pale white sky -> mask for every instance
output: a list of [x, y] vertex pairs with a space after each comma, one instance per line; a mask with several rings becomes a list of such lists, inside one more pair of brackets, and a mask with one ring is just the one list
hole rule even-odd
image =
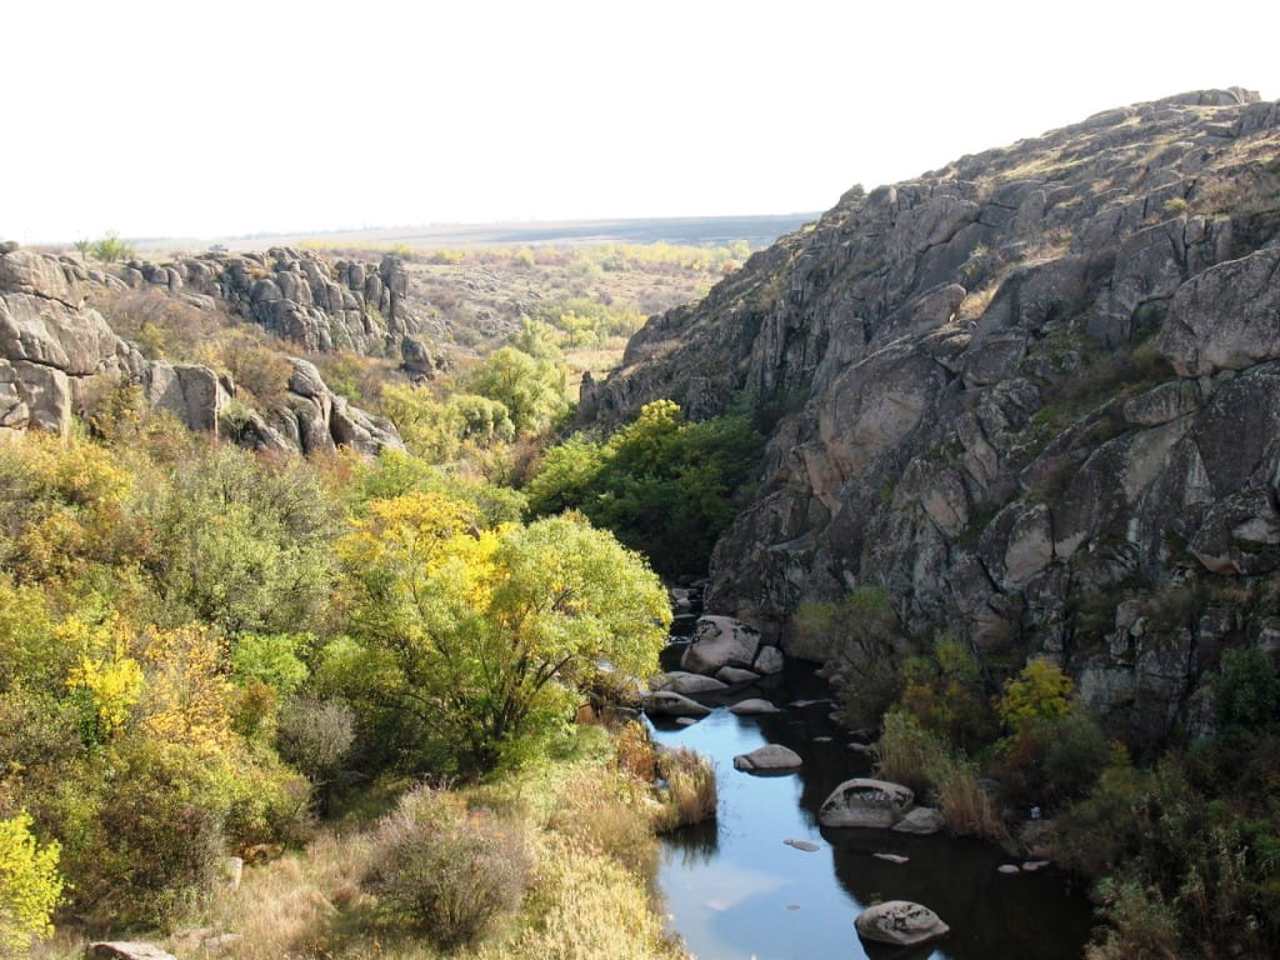
[[1219, 4], [1159, 2], [878, 3], [734, 0], [414, 3], [242, 0], [91, 3], [7, 0], [0, 21], [4, 106], [0, 113], [0, 239], [69, 240], [113, 229], [127, 236], [194, 236], [494, 220], [776, 213], [826, 209], [850, 186], [905, 179], [957, 157], [1075, 121], [1101, 109], [1199, 87], [1240, 84], [1280, 98], [1280, 3]]

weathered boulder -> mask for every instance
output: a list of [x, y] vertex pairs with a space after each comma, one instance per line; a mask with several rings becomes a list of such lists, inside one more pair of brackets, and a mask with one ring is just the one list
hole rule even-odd
[[780, 709], [770, 702], [761, 698], [749, 698], [730, 705], [729, 710], [733, 714], [741, 716], [770, 715], [780, 713]]
[[749, 753], [735, 756], [733, 760], [735, 770], [754, 773], [781, 772], [797, 770], [803, 765], [802, 758], [792, 750], [780, 744], [767, 744]]
[[728, 684], [718, 679], [700, 674], [695, 674], [682, 671], [668, 673], [657, 679], [655, 689], [662, 690], [669, 690], [686, 696], [704, 693], [718, 693], [728, 689]]
[[647, 695], [643, 699], [644, 710], [651, 715], [678, 717], [697, 717], [704, 716], [712, 712], [710, 708], [675, 692], [667, 691], [658, 691]]
[[758, 630], [730, 617], [718, 616], [703, 616], [698, 620], [694, 640], [685, 651], [682, 657], [682, 667], [687, 671], [706, 674], [713, 674], [727, 666], [752, 669], [760, 646], [760, 635]]
[[919, 904], [907, 901], [891, 900], [870, 907], [859, 914], [855, 921], [856, 930], [863, 939], [900, 946], [908, 946], [922, 943], [944, 936], [951, 929], [933, 911]]
[[770, 675], [780, 673], [785, 665], [784, 657], [781, 651], [775, 646], [762, 646], [754, 662], [753, 667], [754, 672], [764, 675]]
[[734, 686], [753, 683], [760, 679], [760, 675], [753, 671], [735, 667], [724, 667], [716, 672], [715, 677], [726, 684]]
[[854, 778], [841, 783], [823, 803], [818, 813], [819, 823], [828, 827], [890, 828], [900, 821], [914, 803], [914, 793], [907, 787], [886, 781], [868, 778]]
[[935, 834], [945, 826], [945, 821], [940, 811], [926, 807], [915, 807], [909, 811], [898, 821], [893, 825], [892, 829], [897, 832], [925, 835]]

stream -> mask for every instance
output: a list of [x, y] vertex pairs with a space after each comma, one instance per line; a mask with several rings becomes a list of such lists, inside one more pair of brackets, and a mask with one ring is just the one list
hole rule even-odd
[[[690, 747], [714, 759], [718, 770], [719, 796], [718, 820], [680, 831], [666, 840], [658, 879], [672, 927], [699, 960], [821, 960], [868, 957], [872, 960], [1080, 960], [1093, 920], [1089, 902], [1053, 867], [1035, 873], [999, 874], [997, 866], [1012, 861], [994, 844], [945, 836], [913, 836], [887, 831], [819, 828], [815, 813], [833, 789], [847, 778], [871, 775], [868, 759], [848, 749], [849, 738], [829, 721], [831, 690], [807, 667], [790, 663], [783, 674], [728, 700], [762, 696], [784, 710], [771, 716], [737, 717], [721, 705], [689, 728], [658, 718], [650, 722], [654, 738], [661, 745]], [[911, 900], [932, 908], [952, 929], [934, 944], [912, 949], [862, 943], [852, 922], [865, 905], [888, 899]], [[760, 776], [734, 770], [732, 758], [767, 743], [782, 743], [800, 754], [805, 764], [797, 774]], [[782, 843], [786, 838], [810, 841], [820, 849], [808, 853]], [[877, 859], [874, 853], [891, 853], [911, 858], [901, 865]], [[786, 706], [802, 699], [820, 701], [803, 707]]]

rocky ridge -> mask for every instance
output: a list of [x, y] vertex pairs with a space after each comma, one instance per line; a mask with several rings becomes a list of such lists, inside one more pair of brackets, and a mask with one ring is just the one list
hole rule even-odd
[[221, 433], [252, 448], [309, 453], [348, 446], [369, 454], [402, 444], [393, 426], [354, 407], [328, 389], [313, 364], [296, 358], [284, 400], [264, 413], [233, 409], [229, 402], [237, 392], [233, 380], [204, 366], [148, 360], [134, 344], [116, 335], [101, 314], [87, 302], [93, 287], [125, 282], [60, 258], [19, 249], [12, 242], [0, 245], [0, 435], [34, 428], [64, 435], [70, 430], [72, 414], [84, 412], [101, 390], [120, 384], [136, 384], [150, 408], [166, 411], [193, 430]]
[[694, 418], [716, 415], [745, 392], [773, 424], [755, 498], [721, 539], [713, 558], [707, 608], [757, 624], [789, 650], [788, 617], [804, 600], [836, 598], [859, 584], [885, 588], [905, 633], [921, 637], [944, 628], [963, 637], [988, 665], [1047, 655], [1069, 666], [1085, 698], [1119, 731], [1141, 741], [1207, 725], [1205, 676], [1226, 644], [1255, 643], [1280, 652], [1280, 609], [1262, 579], [1280, 568], [1280, 248], [1280, 105], [1235, 88], [1190, 93], [1109, 111], [1041, 137], [961, 159], [909, 182], [850, 192], [817, 222], [762, 251], [700, 302], [653, 318], [629, 343], [622, 367], [584, 390], [581, 423], [614, 424], [655, 398], [675, 398]]

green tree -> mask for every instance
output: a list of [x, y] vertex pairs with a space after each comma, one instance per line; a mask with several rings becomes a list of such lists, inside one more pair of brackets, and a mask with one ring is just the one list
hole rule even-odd
[[521, 435], [541, 432], [566, 413], [571, 406], [566, 394], [566, 377], [564, 368], [551, 359], [540, 359], [509, 345], [495, 351], [481, 363], [471, 375], [468, 386], [473, 392], [502, 404], [508, 412], [516, 434]]

